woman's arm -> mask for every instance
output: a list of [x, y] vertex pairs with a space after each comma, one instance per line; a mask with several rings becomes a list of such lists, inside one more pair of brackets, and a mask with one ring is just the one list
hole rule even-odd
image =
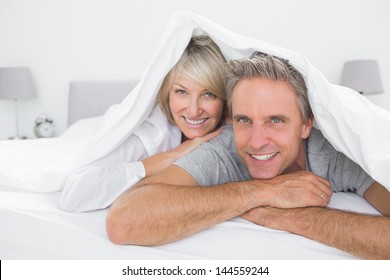
[[[141, 161], [109, 163], [104, 164], [104, 162], [86, 166], [76, 170], [69, 175], [60, 198], [60, 207], [63, 211], [72, 212], [82, 212], [105, 208], [109, 206], [123, 192], [145, 177], [150, 176], [169, 166], [180, 157], [190, 152], [202, 143], [211, 139], [219, 134], [221, 130], [217, 130], [202, 137], [186, 141], [173, 150], [157, 154]], [[130, 137], [123, 148], [130, 156], [139, 157], [146, 153], [144, 146], [138, 137]]]
[[219, 129], [215, 131], [208, 134], [204, 136], [195, 138], [196, 139], [187, 140], [182, 143], [177, 147], [169, 151], [164, 152], [154, 155], [142, 160], [145, 170], [146, 177], [148, 177], [158, 173], [163, 170], [169, 166], [181, 157], [189, 153], [202, 143], [206, 142], [220, 134], [222, 129]]

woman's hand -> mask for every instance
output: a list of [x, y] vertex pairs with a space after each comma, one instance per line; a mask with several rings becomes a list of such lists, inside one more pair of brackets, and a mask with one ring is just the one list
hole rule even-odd
[[223, 128], [220, 128], [203, 136], [194, 138], [194, 139], [187, 140], [180, 144], [179, 146], [172, 150], [172, 152], [177, 153], [176, 158], [176, 160], [185, 155], [189, 153], [195, 149], [201, 144], [208, 141], [217, 136], [221, 133], [222, 129]]
[[221, 133], [222, 129], [221, 128], [217, 130], [203, 136], [194, 138], [190, 140], [186, 140], [177, 147], [169, 151], [160, 153], [147, 158], [142, 160], [145, 170], [147, 177], [154, 175], [163, 170], [169, 166], [181, 157], [189, 153], [195, 149], [201, 144], [208, 141]]

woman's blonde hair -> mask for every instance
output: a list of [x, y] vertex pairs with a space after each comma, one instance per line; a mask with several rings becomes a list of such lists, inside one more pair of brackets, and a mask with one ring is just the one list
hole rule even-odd
[[173, 116], [172, 115], [169, 104], [169, 93], [174, 81], [178, 75], [182, 75], [195, 81], [203, 85], [211, 92], [224, 101], [226, 105], [226, 92], [225, 88], [226, 68], [226, 61], [220, 49], [214, 41], [207, 35], [201, 35], [191, 38], [189, 43], [180, 59], [166, 76], [158, 93], [158, 101], [162, 110], [167, 117], [170, 123], [174, 124]]

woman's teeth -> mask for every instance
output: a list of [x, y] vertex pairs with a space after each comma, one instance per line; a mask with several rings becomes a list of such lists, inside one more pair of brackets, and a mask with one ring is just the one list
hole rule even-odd
[[207, 120], [206, 118], [197, 120], [187, 119], [189, 118], [183, 118], [187, 121], [186, 122], [192, 125], [197, 125], [203, 123]]

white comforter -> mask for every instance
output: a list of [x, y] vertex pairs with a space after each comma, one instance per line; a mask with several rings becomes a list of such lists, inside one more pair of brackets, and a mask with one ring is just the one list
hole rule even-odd
[[[16, 187], [43, 192], [61, 190], [65, 179], [70, 170], [106, 157], [118, 147], [149, 118], [154, 107], [156, 94], [164, 76], [180, 57], [190, 38], [195, 33], [207, 32], [219, 45], [227, 59], [241, 58], [257, 50], [289, 59], [292, 64], [304, 74], [308, 85], [310, 101], [317, 124], [327, 139], [339, 150], [359, 164], [376, 180], [390, 188], [390, 128], [390, 113], [371, 103], [364, 97], [349, 89], [330, 84], [323, 76], [304, 56], [268, 43], [238, 35], [202, 17], [186, 12], [181, 12], [174, 15], [168, 25], [156, 53], [138, 85], [132, 92], [114, 111], [103, 118], [89, 134], [79, 138], [63, 137], [52, 139], [25, 141], [1, 141], [0, 146], [0, 185]], [[171, 129], [165, 120], [154, 118], [150, 135], [158, 135], [158, 141], [149, 141], [155, 146], [153, 151], [159, 151], [176, 146], [179, 140], [172, 136]], [[147, 138], [149, 133], [142, 133]], [[109, 158], [115, 160], [115, 155]]]

